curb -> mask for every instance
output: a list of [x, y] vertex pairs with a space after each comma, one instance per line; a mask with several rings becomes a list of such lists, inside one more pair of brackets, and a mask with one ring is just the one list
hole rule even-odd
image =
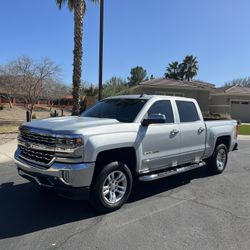
[[250, 135], [239, 135], [238, 138], [240, 140], [250, 140]]

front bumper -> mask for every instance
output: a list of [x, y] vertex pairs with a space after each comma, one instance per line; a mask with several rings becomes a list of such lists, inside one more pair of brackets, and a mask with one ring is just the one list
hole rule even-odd
[[77, 193], [82, 194], [83, 197], [78, 198], [88, 198], [89, 193], [89, 189], [91, 185], [95, 164], [93, 163], [79, 163], [75, 164], [63, 163], [53, 163], [48, 169], [23, 160], [23, 159], [18, 156], [18, 150], [15, 154], [15, 163], [16, 163], [19, 175], [38, 185], [42, 187], [53, 189], [67, 196], [74, 198], [75, 194], [78, 196]]

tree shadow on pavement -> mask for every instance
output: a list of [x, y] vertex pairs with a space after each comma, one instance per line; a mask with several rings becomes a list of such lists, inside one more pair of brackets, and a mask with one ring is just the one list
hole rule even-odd
[[[87, 201], [80, 201], [72, 200], [61, 197], [50, 191], [42, 190], [31, 183], [26, 183], [14, 185], [14, 182], [8, 182], [0, 185], [0, 239], [3, 239], [18, 236], [30, 233], [44, 229], [62, 225], [68, 223], [87, 219], [99, 216], [100, 214], [95, 211], [89, 204]], [[139, 182], [137, 181], [128, 203], [131, 205], [135, 202], [167, 191], [187, 184], [193, 179], [202, 178], [209, 176], [209, 174], [205, 168], [200, 168], [189, 172], [174, 176], [169, 177], [156, 181], [145, 183]]]
[[0, 239], [17, 236], [52, 227], [61, 225], [72, 222], [94, 217], [98, 215], [90, 206], [87, 201], [79, 201], [66, 199], [46, 190], [42, 190], [31, 183], [25, 183], [16, 185], [12, 182], [1, 184], [0, 189]]

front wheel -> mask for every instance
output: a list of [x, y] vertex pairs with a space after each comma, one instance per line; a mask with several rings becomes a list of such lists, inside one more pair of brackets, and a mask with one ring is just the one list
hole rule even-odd
[[221, 144], [216, 147], [214, 152], [211, 158], [207, 160], [207, 164], [209, 169], [210, 170], [215, 174], [219, 174], [223, 172], [225, 169], [227, 164], [228, 156], [228, 151], [227, 147], [223, 144]]
[[116, 210], [120, 208], [128, 199], [131, 192], [133, 180], [132, 179], [132, 175], [130, 169], [124, 164], [120, 162], [114, 162], [107, 165], [102, 169], [97, 178], [94, 184], [92, 189], [91, 200], [92, 205], [97, 209], [103, 212], [111, 212]]

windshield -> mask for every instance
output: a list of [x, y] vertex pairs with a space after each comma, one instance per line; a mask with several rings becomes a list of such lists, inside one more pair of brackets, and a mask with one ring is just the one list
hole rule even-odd
[[115, 119], [121, 122], [125, 122], [132, 123], [144, 105], [147, 101], [146, 99], [106, 99], [99, 102], [92, 107], [80, 115], [83, 117], [89, 117], [104, 118]]

